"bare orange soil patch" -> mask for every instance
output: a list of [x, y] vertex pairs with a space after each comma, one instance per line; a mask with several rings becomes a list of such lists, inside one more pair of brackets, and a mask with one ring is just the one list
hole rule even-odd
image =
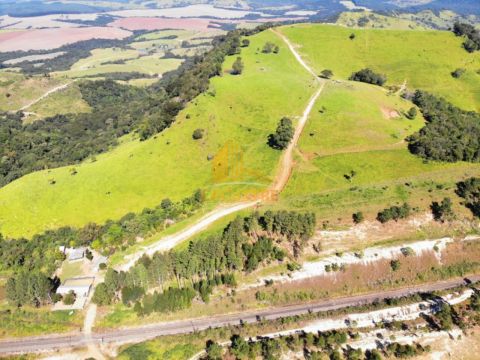
[[173, 29], [181, 29], [190, 30], [207, 31], [210, 25], [210, 21], [206, 19], [197, 19], [195, 18], [183, 19], [163, 18], [151, 17], [132, 17], [126, 18], [118, 19], [108, 25], [111, 26], [131, 30], [150, 30]]
[[93, 39], [122, 39], [131, 35], [131, 32], [123, 29], [112, 27], [87, 27], [85, 28], [67, 28], [45, 29], [38, 29], [34, 30], [9, 32], [0, 34], [0, 52], [16, 51], [23, 50], [34, 50], [53, 49], [68, 44]]
[[396, 118], [400, 116], [399, 112], [397, 110], [384, 107], [381, 108], [381, 109], [383, 116], [387, 119], [391, 119]]

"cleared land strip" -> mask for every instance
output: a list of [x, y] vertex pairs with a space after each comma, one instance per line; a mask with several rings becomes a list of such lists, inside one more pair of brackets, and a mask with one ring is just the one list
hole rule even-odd
[[70, 86], [73, 82], [74, 81], [71, 81], [67, 83], [56, 87], [49, 90], [43, 94], [43, 95], [36, 99], [19, 109], [19, 111], [23, 111], [29, 108], [45, 98], [54, 93], [65, 89]]
[[[229, 325], [237, 325], [241, 323], [254, 323], [260, 318], [270, 320], [313, 312], [322, 312], [363, 305], [390, 298], [397, 298], [423, 292], [429, 292], [449, 289], [472, 282], [480, 281], [480, 274], [468, 277], [469, 282], [462, 278], [392, 290], [335, 299], [312, 303], [279, 307], [256, 311], [249, 311], [232, 314], [178, 321], [160, 323], [146, 326], [93, 333], [91, 340], [99, 344], [106, 343], [128, 343], [142, 341], [165, 335], [185, 334], [210, 328], [221, 327]], [[80, 334], [69, 336], [58, 336], [23, 338], [18, 340], [8, 340], [0, 341], [0, 354], [35, 352], [63, 348], [86, 346], [89, 342], [85, 336]]]

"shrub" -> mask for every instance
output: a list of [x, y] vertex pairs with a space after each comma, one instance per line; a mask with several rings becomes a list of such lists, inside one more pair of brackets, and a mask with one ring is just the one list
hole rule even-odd
[[194, 131], [192, 135], [192, 137], [194, 140], [198, 140], [203, 138], [204, 134], [204, 129], [201, 129], [199, 128], [195, 130]]
[[276, 46], [272, 43], [270, 42], [266, 42], [262, 50], [262, 52], [266, 54], [271, 53], [273, 52]]
[[411, 211], [411, 210], [410, 206], [406, 203], [405, 203], [401, 206], [393, 206], [389, 208], [387, 208], [383, 210], [377, 214], [377, 220], [382, 223], [385, 223], [391, 220], [395, 220], [396, 221], [400, 219], [404, 219], [408, 217], [410, 215]]
[[458, 68], [452, 72], [451, 75], [452, 77], [456, 78], [460, 78], [466, 71], [466, 69], [462, 68]]
[[364, 217], [363, 213], [359, 211], [359, 212], [354, 213], [352, 216], [352, 218], [355, 224], [359, 224], [359, 223], [363, 222], [364, 218]]
[[434, 218], [434, 220], [443, 222], [446, 221], [450, 220], [454, 218], [454, 214], [452, 208], [452, 203], [450, 199], [451, 198], [445, 197], [440, 203], [436, 202], [432, 202], [432, 203], [430, 207]]
[[457, 182], [457, 187], [456, 191], [457, 195], [465, 199], [465, 203], [466, 207], [470, 209], [474, 215], [480, 218], [480, 178], [470, 178], [466, 180], [458, 183]]
[[320, 77], [327, 79], [331, 79], [329, 78], [333, 77], [333, 73], [332, 71], [328, 69], [324, 69], [320, 74]]
[[237, 57], [236, 61], [233, 63], [232, 68], [231, 74], [234, 75], [241, 75], [244, 69], [244, 64], [241, 57]]
[[71, 291], [64, 295], [63, 299], [63, 303], [66, 305], [73, 305], [75, 302], [76, 298], [76, 294], [72, 291]]
[[368, 83], [374, 85], [383, 86], [387, 80], [385, 75], [378, 74], [374, 72], [370, 69], [366, 68], [354, 73], [351, 75], [350, 80]]
[[416, 107], [411, 107], [406, 114], [406, 117], [411, 120], [415, 119], [417, 114], [417, 110]]

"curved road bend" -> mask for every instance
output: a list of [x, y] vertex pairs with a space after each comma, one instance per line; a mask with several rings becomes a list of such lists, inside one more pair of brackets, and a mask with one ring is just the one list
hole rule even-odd
[[[0, 341], [0, 354], [33, 352], [63, 348], [87, 346], [90, 341], [98, 343], [127, 343], [145, 341], [159, 336], [191, 333], [197, 331], [211, 328], [255, 322], [260, 318], [271, 320], [289, 316], [305, 314], [309, 312], [321, 312], [362, 305], [389, 298], [396, 298], [417, 293], [444, 290], [467, 284], [463, 278], [445, 281], [399, 289], [322, 301], [297, 305], [287, 306], [261, 310], [222, 315], [210, 317], [159, 323], [145, 326], [93, 333], [88, 340], [83, 334], [73, 335], [54, 335], [46, 337], [32, 337], [15, 340], [6, 340]], [[480, 275], [475, 275], [468, 278], [472, 282], [480, 281]]]

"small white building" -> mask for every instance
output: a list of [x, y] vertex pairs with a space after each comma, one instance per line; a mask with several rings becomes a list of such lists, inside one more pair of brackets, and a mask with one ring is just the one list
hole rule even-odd
[[73, 261], [82, 260], [84, 257], [86, 252], [86, 248], [85, 247], [73, 248], [68, 248], [60, 245], [59, 250], [67, 256], [67, 260], [69, 261]]
[[56, 292], [63, 296], [67, 294], [72, 291], [74, 292], [77, 297], [88, 297], [91, 288], [94, 281], [94, 277], [82, 277], [80, 278], [73, 278], [65, 280], [63, 284], [58, 287]]

